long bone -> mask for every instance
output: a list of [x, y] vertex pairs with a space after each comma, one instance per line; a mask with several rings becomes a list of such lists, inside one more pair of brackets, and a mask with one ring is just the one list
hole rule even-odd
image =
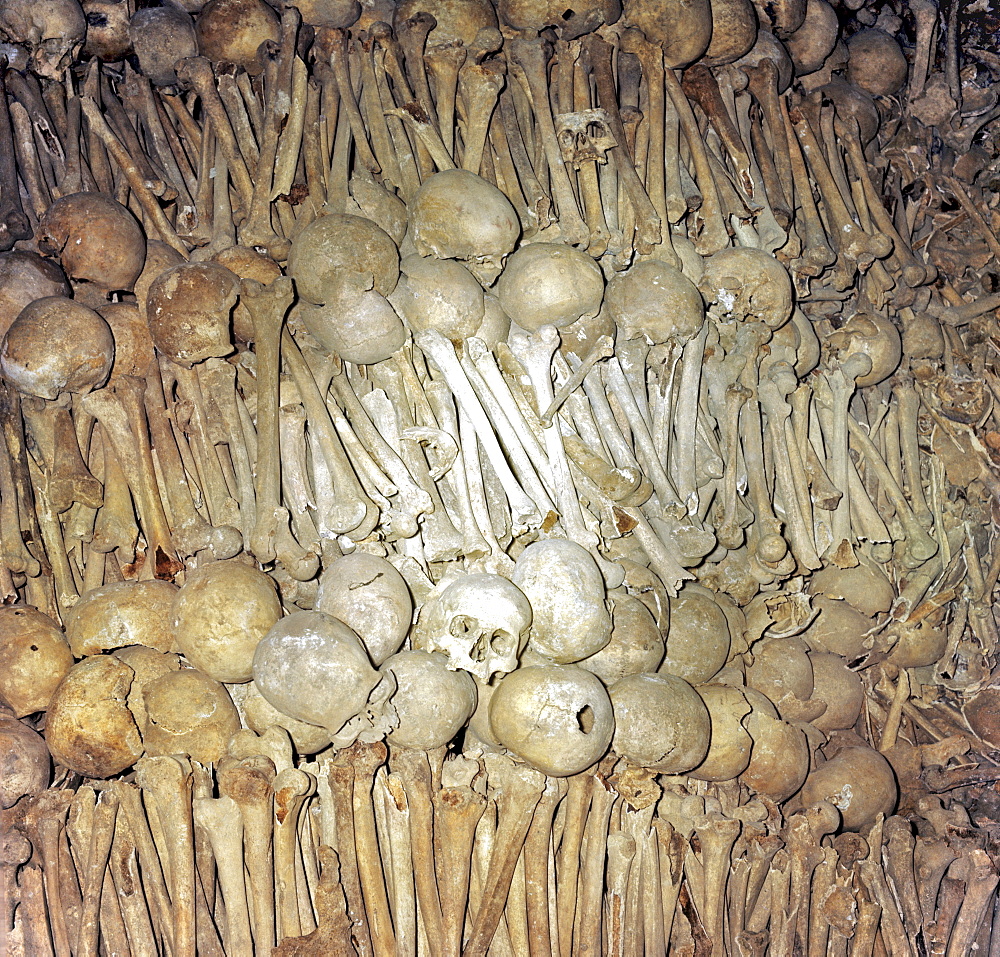
[[895, 815], [885, 822], [885, 830], [887, 838], [883, 854], [886, 876], [900, 905], [904, 923], [908, 937], [915, 941], [922, 935], [923, 923], [919, 897], [915, 878], [914, 863], [915, 839], [909, 823]]
[[788, 421], [792, 410], [785, 398], [798, 386], [794, 371], [787, 363], [779, 362], [769, 366], [765, 375], [765, 380], [759, 383], [757, 392], [760, 403], [767, 418], [767, 428], [771, 438], [770, 444], [775, 471], [775, 486], [782, 499], [790, 547], [800, 564], [809, 569], [822, 567], [816, 551], [810, 526], [807, 520], [808, 492], [795, 477], [789, 450], [791, 439]]
[[[206, 548], [218, 559], [231, 558], [243, 548], [243, 538], [233, 526], [212, 527], [197, 512], [175, 438], [168, 419], [159, 364], [154, 362], [147, 373], [145, 392], [145, 417], [163, 479], [162, 487], [172, 516], [172, 540], [185, 557], [189, 557]], [[123, 401], [135, 402], [139, 398], [137, 393], [123, 396]]]
[[939, 549], [938, 543], [918, 522], [913, 511], [871, 439], [862, 427], [852, 417], [848, 417], [847, 423], [852, 441], [856, 443], [864, 456], [865, 460], [875, 473], [886, 494], [896, 511], [897, 516], [903, 528], [905, 537], [905, 560], [911, 567], [915, 567], [932, 557]]
[[533, 815], [545, 788], [545, 777], [539, 772], [524, 765], [516, 764], [508, 757], [498, 754], [485, 754], [484, 760], [498, 813], [496, 837], [480, 902], [462, 957], [484, 957], [499, 924], [516, 865], [527, 835]]
[[473, 509], [465, 459], [467, 452], [460, 443], [460, 424], [455, 406], [447, 386], [440, 379], [426, 382], [425, 391], [436, 420], [442, 432], [455, 442], [456, 454], [451, 467], [444, 477], [451, 485], [457, 524], [464, 536], [463, 553], [467, 561], [473, 561], [491, 554], [491, 546], [480, 529]]
[[[145, 383], [139, 380], [129, 383], [129, 376], [119, 377], [117, 384], [88, 394], [82, 401], [83, 408], [100, 422], [106, 442], [110, 443], [127, 479], [139, 511], [148, 557], [147, 570], [150, 577], [172, 578], [181, 567], [177, 559], [161, 499], [149, 443], [141, 397], [145, 390]], [[130, 392], [135, 400], [130, 406], [127, 396]]]
[[[82, 893], [82, 907], [79, 932], [75, 952], [83, 957], [95, 957], [98, 950], [98, 942], [102, 927], [100, 919], [102, 900], [102, 891], [105, 885], [105, 876], [112, 845], [119, 802], [113, 793], [105, 793], [95, 807], [89, 839], [89, 853], [83, 870]], [[105, 925], [105, 943], [109, 945], [107, 929]]]
[[486, 806], [486, 798], [467, 783], [444, 786], [434, 794], [435, 824], [434, 846], [443, 922], [442, 952], [445, 957], [457, 957], [461, 952], [463, 929], [468, 900], [472, 853], [476, 828]]
[[666, 228], [631, 162], [627, 136], [618, 104], [612, 68], [613, 47], [594, 32], [582, 38], [584, 50], [589, 58], [591, 73], [596, 89], [598, 105], [606, 111], [610, 120], [609, 129], [617, 145], [616, 166], [620, 183], [626, 192], [635, 215], [635, 224], [639, 251], [644, 254], [665, 240], [662, 233]]
[[556, 209], [560, 235], [568, 245], [584, 247], [589, 244], [590, 231], [580, 213], [558, 142], [549, 102], [543, 41], [539, 38], [515, 38], [507, 41], [505, 48], [514, 77], [523, 84], [533, 108], [536, 134], [540, 139], [549, 172], [549, 183]]
[[[382, 769], [376, 774], [375, 787], [376, 800], [381, 799], [381, 809], [377, 803], [375, 807], [379, 829], [379, 841], [383, 856], [392, 922], [397, 944], [396, 951], [399, 957], [415, 957], [418, 948], [417, 909], [414, 889], [411, 844], [409, 830], [409, 804], [399, 777]], [[325, 798], [321, 793], [321, 806]]]
[[52, 505], [59, 512], [66, 511], [75, 500], [92, 508], [99, 508], [103, 499], [101, 486], [87, 468], [80, 451], [69, 409], [68, 395], [63, 398], [49, 401], [26, 396], [21, 403], [21, 409], [39, 461], [39, 465], [46, 477], [46, 490]]
[[136, 852], [128, 870], [128, 874], [143, 875], [137, 886], [145, 891], [144, 896], [148, 902], [150, 915], [144, 921], [139, 901], [135, 906], [139, 911], [139, 926], [145, 926], [145, 921], [151, 919], [161, 940], [164, 951], [173, 954], [174, 926], [171, 917], [171, 902], [165, 878], [168, 862], [160, 858], [150, 827], [149, 820], [143, 808], [142, 793], [139, 786], [116, 780], [111, 786], [119, 798], [120, 811], [127, 821], [127, 835]]
[[230, 363], [222, 359], [210, 358], [201, 365], [198, 372], [206, 400], [211, 411], [211, 418], [229, 452], [235, 475], [242, 533], [245, 541], [249, 540], [256, 520], [256, 504], [252, 463], [256, 458], [257, 437], [255, 428], [249, 423], [249, 431], [242, 421], [239, 408], [240, 401], [236, 388], [236, 370]]
[[525, 235], [531, 235], [551, 224], [551, 201], [539, 182], [529, 159], [517, 121], [511, 88], [509, 84], [501, 92], [499, 98], [499, 111], [495, 111], [490, 124], [490, 141], [496, 154], [496, 171], [498, 175], [498, 183], [516, 208]]
[[309, 429], [315, 433], [328, 469], [333, 477], [336, 490], [336, 504], [325, 518], [331, 528], [356, 540], [367, 537], [378, 521], [378, 510], [362, 488], [345, 452], [312, 372], [290, 333], [286, 329], [283, 335], [284, 357], [295, 380], [300, 398], [306, 410]]
[[192, 783], [190, 763], [185, 757], [142, 757], [137, 763], [137, 783], [148, 793], [155, 804], [168, 841], [170, 881], [170, 904], [173, 917], [172, 957], [194, 957], [196, 950], [196, 932], [195, 869], [191, 787]]
[[243, 219], [250, 209], [254, 188], [247, 166], [225, 107], [216, 87], [211, 63], [203, 57], [189, 57], [177, 62], [176, 69], [181, 83], [191, 88], [200, 98], [203, 109], [209, 118], [218, 144], [225, 157], [232, 181], [241, 202]]
[[239, 806], [229, 795], [218, 798], [198, 797], [193, 799], [194, 821], [207, 832], [218, 867], [218, 878], [226, 913], [226, 952], [234, 957], [252, 957], [254, 951], [244, 869], [243, 820]]
[[463, 147], [461, 167], [479, 175], [483, 164], [484, 153], [494, 113], [499, 101], [500, 92], [505, 82], [505, 65], [500, 61], [492, 60], [486, 63], [465, 62], [459, 73], [459, 88], [460, 108], [463, 119]]
[[8, 251], [19, 241], [30, 238], [32, 234], [32, 227], [23, 207], [18, 186], [15, 145], [4, 77], [7, 71], [7, 58], [0, 56], [0, 251]]
[[[288, 245], [274, 230], [272, 216], [272, 187], [276, 171], [280, 134], [288, 121], [292, 106], [292, 75], [295, 58], [295, 42], [300, 20], [297, 8], [286, 8], [282, 14], [280, 37], [276, 56], [267, 58], [265, 69], [268, 93], [264, 108], [264, 121], [258, 158], [252, 181], [252, 189], [249, 199], [240, 194], [245, 204], [243, 220], [239, 230], [240, 242], [245, 245], [266, 247], [274, 258], [284, 259], [287, 255]], [[219, 141], [221, 146], [225, 141], [224, 134]], [[213, 86], [213, 96], [218, 95]]]
[[848, 432], [850, 417], [848, 405], [855, 388], [855, 380], [871, 371], [871, 359], [860, 352], [850, 356], [835, 368], [824, 374], [816, 383], [822, 387], [816, 393], [817, 402], [821, 409], [829, 408], [830, 422], [830, 433], [826, 438], [832, 463], [831, 478], [843, 494], [833, 515], [833, 541], [827, 555], [838, 564], [847, 563], [844, 567], [852, 567], [855, 561], [851, 544], [851, 528], [850, 524], [851, 508], [849, 474]]
[[[59, 790], [47, 790], [31, 796], [26, 803], [19, 826], [33, 847], [40, 863], [44, 889], [44, 903], [51, 932], [51, 945], [56, 957], [69, 957], [71, 950], [72, 928], [68, 911], [71, 903], [69, 895], [63, 895], [61, 888], [62, 880], [70, 876], [73, 866], [71, 859], [61, 853], [61, 846], [65, 839], [63, 833], [72, 798], [71, 792]], [[75, 884], [75, 875], [71, 877]]]
[[555, 924], [556, 914], [551, 912], [549, 896], [550, 852], [552, 824], [557, 807], [566, 795], [568, 787], [564, 779], [550, 779], [546, 780], [546, 785], [526, 836], [523, 855], [528, 942], [530, 957], [545, 957], [553, 952], [551, 930]]
[[854, 221], [834, 177], [804, 110], [796, 107], [789, 111], [788, 115], [795, 134], [804, 151], [820, 191], [838, 254], [844, 257], [844, 262], [838, 265], [852, 269], [855, 265], [864, 271], [876, 259], [884, 258], [892, 252], [892, 240], [881, 234], [870, 236]]
[[[299, 936], [316, 928], [304, 888], [300, 887], [296, 863], [298, 822], [304, 803], [317, 787], [313, 776], [297, 768], [287, 767], [280, 770], [273, 781], [274, 801], [274, 834], [273, 843], [277, 929], [278, 939]], [[306, 909], [301, 906], [303, 896], [307, 903]]]
[[[798, 215], [795, 224], [799, 236], [801, 249], [799, 257], [790, 264], [790, 269], [796, 280], [796, 288], [800, 295], [809, 293], [808, 279], [819, 277], [825, 269], [837, 263], [837, 255], [832, 247], [824, 229], [813, 195], [803, 151], [790, 120], [785, 100], [777, 97], [775, 92], [773, 111], [768, 113], [769, 122], [781, 131], [773, 135], [776, 141], [783, 136], [787, 151], [790, 175], [792, 179], [796, 208]], [[841, 264], [841, 271], [846, 272], [846, 266]], [[761, 104], [771, 103], [769, 98]], [[772, 88], [768, 83], [767, 90]]]
[[[449, 455], [438, 465], [431, 467], [434, 457], [428, 458], [420, 446], [441, 449], [448, 441], [437, 428], [433, 415], [426, 401], [412, 401], [411, 396], [419, 395], [423, 400], [423, 392], [404, 353], [398, 353], [393, 364], [383, 364], [372, 373], [375, 383], [383, 387], [366, 395], [363, 405], [379, 418], [379, 426], [396, 459], [403, 462], [406, 486], [416, 489], [418, 497], [414, 501], [412, 491], [401, 497], [401, 508], [404, 512], [423, 514], [420, 529], [425, 557], [433, 562], [453, 560], [460, 554], [462, 537], [452, 521], [452, 512], [446, 507], [436, 482], [442, 470], [447, 468]], [[402, 536], [417, 521], [405, 513], [398, 532]], [[406, 378], [415, 379], [410, 390], [406, 388]], [[402, 372], [409, 367], [409, 373]]]
[[465, 373], [450, 341], [434, 330], [426, 330], [415, 337], [416, 344], [439, 370], [455, 397], [461, 411], [468, 415], [474, 426], [479, 440], [488, 459], [501, 482], [510, 504], [512, 518], [517, 528], [539, 523], [543, 516], [539, 515], [537, 506], [521, 487], [508, 464], [488, 418]]
[[261, 755], [236, 760], [228, 759], [219, 765], [218, 782], [220, 797], [231, 797], [239, 807], [243, 826], [243, 851], [248, 877], [255, 956], [262, 957], [270, 954], [275, 942], [275, 906], [273, 842], [273, 783], [275, 776], [275, 764], [268, 758]]
[[49, 499], [48, 492], [41, 473], [33, 459], [29, 459], [29, 475], [35, 488], [35, 507], [45, 552], [49, 557], [57, 605], [63, 615], [79, 598], [79, 588], [75, 580], [56, 511]]
[[735, 175], [735, 181], [748, 201], [754, 202], [761, 184], [754, 182], [750, 155], [733, 118], [730, 114], [719, 88], [718, 82], [707, 66], [695, 64], [686, 69], [683, 77], [682, 88], [689, 98], [694, 99], [708, 118], [729, 156]]
[[296, 578], [305, 572], [312, 563], [307, 557], [310, 553], [317, 554], [320, 546], [318, 531], [312, 517], [315, 507], [308, 460], [308, 443], [305, 430], [306, 418], [303, 406], [296, 401], [288, 401], [279, 406], [279, 444], [283, 451], [284, 460], [282, 472], [282, 497], [290, 514], [290, 522], [293, 535], [297, 542], [310, 546], [305, 555], [305, 567], [291, 569], [290, 573]]
[[574, 952], [587, 957], [602, 953], [602, 899], [609, 824], [618, 795], [609, 784], [603, 770], [599, 769], [592, 777], [591, 803], [584, 834], [578, 889], [577, 918], [578, 922], [574, 935]]
[[284, 318], [293, 301], [294, 294], [290, 278], [280, 277], [266, 287], [252, 280], [242, 280], [242, 300], [249, 310], [253, 322], [257, 355], [257, 421], [258, 451], [256, 461], [256, 523], [250, 538], [249, 546], [259, 561], [270, 562], [278, 558], [290, 573], [304, 581], [314, 576], [318, 566], [318, 558], [293, 541], [288, 531], [288, 512], [281, 504], [281, 481], [280, 438], [278, 414], [281, 343]]
[[432, 954], [442, 953], [445, 944], [442, 906], [435, 865], [435, 846], [437, 841], [434, 828], [433, 791], [431, 770], [426, 753], [407, 748], [397, 748], [392, 751], [389, 764], [402, 781], [410, 811], [410, 837], [414, 880], [420, 916]]
[[395, 953], [395, 941], [383, 877], [384, 866], [380, 854], [372, 798], [375, 773], [386, 762], [387, 748], [383, 742], [368, 744], [357, 742], [349, 748], [354, 775], [353, 796], [353, 810], [361, 883], [372, 936], [373, 953], [387, 956]]

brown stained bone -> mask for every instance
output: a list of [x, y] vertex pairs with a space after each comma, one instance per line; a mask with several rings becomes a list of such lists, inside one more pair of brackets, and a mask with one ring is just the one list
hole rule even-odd
[[77, 501], [92, 508], [99, 508], [103, 500], [101, 485], [88, 470], [81, 454], [70, 412], [68, 395], [59, 399], [48, 401], [30, 397], [23, 398], [21, 406], [26, 425], [33, 440], [39, 466], [45, 474], [48, 498], [54, 508], [61, 513]]
[[354, 957], [357, 953], [351, 935], [351, 924], [347, 915], [343, 887], [340, 881], [339, 859], [335, 850], [327, 845], [320, 845], [319, 852], [321, 871], [315, 893], [315, 901], [318, 918], [318, 927], [305, 937], [286, 938], [271, 952], [271, 957]]
[[369, 921], [365, 907], [359, 867], [357, 842], [354, 815], [354, 770], [347, 755], [339, 751], [328, 766], [328, 776], [335, 820], [337, 849], [341, 867], [341, 878], [347, 903], [347, 914], [351, 924], [351, 940], [359, 955], [363, 957], [374, 953]]
[[461, 168], [480, 174], [483, 166], [483, 158], [494, 114], [504, 82], [505, 67], [501, 61], [490, 61], [486, 63], [465, 62], [459, 73], [459, 110], [464, 122]]
[[468, 902], [473, 845], [477, 826], [486, 806], [486, 798], [467, 784], [443, 787], [434, 794], [434, 850], [437, 867], [437, 881], [442, 913], [442, 954], [446, 957], [457, 957], [461, 953], [463, 932]]
[[32, 227], [21, 203], [15, 158], [15, 145], [10, 113], [8, 108], [6, 86], [4, 75], [7, 71], [7, 57], [0, 57], [0, 251], [10, 250], [18, 241], [29, 238], [32, 234]]
[[545, 776], [526, 765], [515, 764], [509, 757], [497, 754], [486, 754], [484, 760], [490, 785], [494, 790], [493, 799], [496, 803], [498, 816], [495, 842], [482, 892], [480, 907], [476, 914], [463, 954], [467, 957], [484, 957], [500, 922], [516, 867], [535, 809], [545, 788]]
[[378, 841], [372, 795], [376, 770], [385, 764], [388, 752], [384, 742], [365, 743], [357, 742], [348, 749], [354, 774], [353, 795], [353, 811], [360, 878], [372, 937], [373, 953], [381, 957], [387, 957], [395, 953], [395, 940], [383, 875], [385, 869]]

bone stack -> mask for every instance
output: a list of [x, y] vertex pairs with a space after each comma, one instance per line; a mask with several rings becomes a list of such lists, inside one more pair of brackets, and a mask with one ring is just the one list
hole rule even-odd
[[347, 955], [934, 954], [1000, 953], [997, 849], [998, 578], [1000, 276], [1000, 23], [987, 5], [809, 0], [586, 0], [566, 4], [492, 0], [189, 0], [138, 9], [128, 0], [0, 0], [0, 886], [0, 939], [11, 956]]

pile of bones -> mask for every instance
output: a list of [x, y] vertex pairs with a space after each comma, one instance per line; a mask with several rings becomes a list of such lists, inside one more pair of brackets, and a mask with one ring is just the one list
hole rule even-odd
[[0, 938], [11, 957], [350, 955], [962, 955], [999, 953], [1000, 628], [995, 613], [1000, 446], [1000, 22], [989, 2], [770, 0], [312, 0], [271, 6], [264, 0], [0, 0], [0, 704]]

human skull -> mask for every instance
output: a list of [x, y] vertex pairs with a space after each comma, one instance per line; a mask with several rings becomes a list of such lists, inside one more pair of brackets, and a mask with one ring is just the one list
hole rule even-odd
[[257, 645], [253, 662], [253, 677], [258, 690], [275, 709], [291, 717], [326, 728], [338, 748], [348, 746], [360, 738], [367, 741], [377, 740], [396, 725], [397, 719], [388, 701], [397, 686], [392, 674], [381, 675], [373, 667], [362, 643], [352, 629], [334, 617], [316, 611], [294, 613], [277, 622]]
[[230, 330], [232, 312], [238, 300], [240, 279], [226, 267], [213, 263], [190, 263], [184, 262], [165, 271], [150, 285], [146, 300], [147, 318], [154, 343], [159, 351], [175, 362], [188, 367], [209, 357], [222, 357], [233, 351]]
[[484, 573], [464, 576], [451, 583], [434, 599], [425, 606], [417, 624], [416, 635], [418, 645], [424, 650], [441, 652], [448, 657], [450, 669], [464, 669], [486, 683], [496, 674], [506, 674], [517, 668], [518, 658], [525, 645], [532, 618], [531, 606], [522, 591], [512, 582], [495, 574]]
[[611, 122], [609, 114], [603, 109], [587, 109], [582, 111], [561, 113], [555, 117], [556, 134], [563, 160], [578, 170], [584, 162], [595, 162], [604, 166], [607, 162], [606, 151], [618, 145], [611, 131]]
[[473, 275], [485, 286], [491, 285], [499, 275], [520, 234], [520, 227], [515, 209], [506, 196], [495, 186], [470, 171], [454, 169], [438, 172], [424, 181], [408, 208], [415, 249], [422, 256], [433, 256], [439, 259], [456, 259], [465, 263]]
[[780, 327], [792, 316], [793, 298], [791, 279], [785, 267], [765, 251], [747, 247], [723, 249], [706, 259], [704, 275], [698, 285], [707, 302], [714, 304], [714, 311], [721, 318], [764, 322], [771, 330]]
[[0, 0], [0, 32], [6, 35], [12, 42], [25, 44], [31, 52], [30, 65], [34, 72], [49, 79], [60, 80], [66, 67], [80, 49], [85, 37], [87, 26], [85, 15], [77, 0]]

